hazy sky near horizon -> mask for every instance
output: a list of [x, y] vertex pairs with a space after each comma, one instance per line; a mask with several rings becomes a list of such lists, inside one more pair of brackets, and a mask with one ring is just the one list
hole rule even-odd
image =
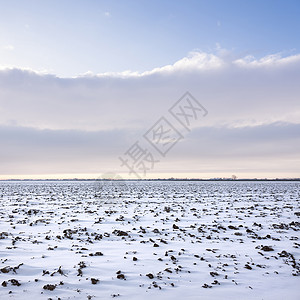
[[[300, 177], [300, 38], [300, 5], [299, 1], [71, 1], [0, 1], [0, 166], [0, 179], [14, 178], [97, 177], [104, 173], [115, 172], [128, 178], [128, 170], [119, 159], [137, 140], [157, 161], [146, 177], [229, 177], [234, 173], [239, 177]], [[164, 157], [142, 137], [160, 117], [166, 117], [183, 137]], [[200, 118], [186, 131], [167, 111], [186, 91], [190, 92], [209, 113]]]

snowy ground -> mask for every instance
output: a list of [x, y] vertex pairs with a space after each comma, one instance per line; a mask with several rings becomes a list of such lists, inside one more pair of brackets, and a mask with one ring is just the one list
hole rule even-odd
[[117, 182], [100, 185], [90, 182], [0, 182], [0, 299], [97, 299], [190, 299], [300, 299], [300, 242], [299, 238], [300, 222], [300, 182], [131, 182], [127, 183]]

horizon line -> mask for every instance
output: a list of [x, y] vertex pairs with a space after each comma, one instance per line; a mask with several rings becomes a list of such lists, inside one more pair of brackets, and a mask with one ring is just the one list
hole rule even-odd
[[237, 179], [229, 178], [217, 178], [219, 177], [213, 178], [172, 178], [174, 177], [166, 178], [148, 178], [150, 179], [144, 178], [129, 179], [123, 178], [78, 178], [74, 177], [76, 178], [48, 178], [44, 179], [40, 178], [32, 179], [28, 178], [20, 179], [11, 179], [13, 178], [5, 179], [0, 179], [0, 181], [300, 181], [300, 177], [286, 178], [235, 178]]

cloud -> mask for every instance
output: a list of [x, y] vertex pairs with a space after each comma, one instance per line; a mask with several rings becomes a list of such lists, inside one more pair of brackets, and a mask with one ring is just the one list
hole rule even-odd
[[[145, 129], [159, 117], [167, 112], [168, 108], [188, 90], [196, 97], [209, 112], [209, 117], [205, 119], [203, 125], [225, 124], [232, 126], [240, 126], [270, 123], [278, 121], [286, 121], [299, 123], [300, 111], [299, 94], [300, 60], [298, 55], [285, 58], [276, 57], [260, 59], [257, 63], [239, 63], [235, 60], [229, 61], [212, 54], [200, 53], [193, 53], [187, 57], [182, 59], [170, 66], [166, 66], [142, 73], [127, 73], [88, 75], [72, 78], [59, 78], [54, 75], [18, 69], [6, 69], [0, 71], [0, 105], [2, 112], [1, 124], [10, 124], [14, 122], [21, 126], [54, 129], [71, 129], [95, 131], [118, 128], [132, 130], [139, 128]], [[268, 64], [267, 69], [260, 64]]]
[[[300, 55], [287, 56], [271, 55], [261, 58], [248, 57], [239, 58], [228, 55], [193, 52], [171, 65], [164, 66], [145, 72], [128, 72], [94, 74], [90, 73], [72, 78], [61, 78], [48, 73], [17, 69], [0, 69], [0, 125], [3, 129], [0, 134], [2, 149], [2, 157], [12, 157], [14, 153], [19, 154], [11, 160], [2, 158], [1, 169], [7, 173], [11, 170], [26, 170], [33, 161], [27, 162], [26, 157], [36, 158], [36, 171], [44, 169], [48, 172], [63, 169], [76, 171], [93, 170], [93, 160], [107, 166], [115, 164], [117, 152], [121, 154], [146, 132], [162, 115], [169, 118], [168, 109], [188, 90], [209, 112], [208, 116], [200, 120], [185, 139], [156, 170], [171, 170], [175, 162], [189, 160], [190, 156], [196, 159], [197, 152], [209, 166], [205, 169], [212, 170], [222, 163], [224, 169], [229, 168], [222, 159], [236, 166], [238, 161], [247, 170], [246, 161], [253, 157], [267, 168], [273, 169], [274, 161], [268, 161], [268, 157], [276, 157], [276, 161], [281, 162], [282, 170], [294, 172], [295, 166], [299, 166], [299, 162], [296, 158], [299, 152], [299, 144], [295, 136], [300, 122], [299, 82], [300, 74]], [[23, 136], [28, 141], [21, 148], [8, 139], [19, 135], [19, 140], [25, 143]], [[181, 171], [185, 169], [192, 170], [195, 164], [190, 163], [182, 164]], [[45, 153], [43, 162], [37, 159]], [[47, 163], [47, 157], [52, 157], [52, 163]], [[284, 163], [284, 159], [290, 159], [293, 163]], [[23, 157], [20, 148], [27, 151]], [[108, 160], [109, 153], [115, 154]], [[59, 158], [55, 164], [54, 157]]]
[[1, 170], [0, 175], [27, 174], [29, 169], [33, 174], [70, 173], [98, 173], [104, 168], [108, 168], [111, 162], [118, 163], [117, 158], [123, 145], [130, 143], [130, 134], [124, 132], [119, 130], [107, 131], [89, 132], [78, 130], [42, 130], [17, 126], [0, 126], [0, 135], [4, 146], [0, 148], [0, 160]]
[[233, 62], [241, 67], [251, 67], [255, 68], [262, 67], [276, 67], [293, 64], [294, 63], [299, 64], [300, 60], [300, 54], [287, 57], [283, 57], [282, 58], [280, 54], [276, 54], [272, 55], [269, 55], [264, 57], [260, 59], [255, 59], [255, 57], [250, 55], [243, 58], [238, 59]]
[[165, 74], [171, 74], [177, 72], [199, 71], [204, 70], [209, 71], [207, 70], [212, 70], [220, 68], [225, 65], [223, 60], [215, 55], [201, 52], [197, 52], [193, 51], [195, 52], [190, 52], [188, 56], [181, 59], [171, 65], [167, 65], [162, 67], [155, 68], [149, 71], [141, 72], [127, 70], [122, 72], [110, 72], [95, 74], [89, 72], [83, 75], [86, 76], [95, 76], [100, 78], [105, 77], [129, 78], [132, 77], [145, 77], [158, 74], [164, 75]]
[[[100, 173], [106, 170], [116, 170], [121, 173], [127, 170], [120, 167], [119, 157], [131, 146], [132, 141], [139, 138], [139, 134], [131, 134], [126, 130], [112, 130], [92, 132], [77, 130], [41, 130], [16, 126], [0, 126], [1, 145], [0, 152], [1, 175], [24, 174], [30, 169], [37, 174], [58, 173]], [[267, 167], [266, 161], [272, 158], [273, 163], [280, 164], [288, 161], [289, 166], [295, 173], [299, 168], [299, 160], [295, 165], [295, 161], [300, 151], [300, 124], [279, 123], [239, 128], [221, 127], [205, 127], [194, 130], [168, 154], [162, 165], [158, 164], [156, 171], [182, 171], [180, 162], [184, 161], [185, 168], [198, 173], [204, 165], [206, 172], [213, 172], [216, 167], [213, 163], [217, 161], [218, 169], [224, 169], [230, 164], [235, 165], [239, 161], [239, 168], [249, 172], [255, 163], [257, 173]], [[150, 146], [150, 151], [157, 155]]]
[[12, 45], [7, 45], [2, 48], [5, 50], [12, 51], [16, 48]]
[[[266, 157], [275, 156], [279, 157], [283, 155], [286, 157], [290, 155], [297, 157], [300, 152], [300, 124], [296, 124], [283, 122], [274, 122], [274, 123], [251, 126], [235, 127], [222, 126], [216, 127], [204, 127], [193, 130], [189, 137], [190, 149], [192, 149], [191, 154], [211, 155], [234, 158], [241, 157]], [[197, 145], [201, 144], [201, 150], [198, 149]]]
[[104, 11], [104, 16], [108, 18], [111, 17], [111, 13], [107, 11], [105, 13]]
[[141, 74], [144, 75], [149, 75], [154, 73], [175, 72], [181, 71], [206, 70], [212, 70], [220, 68], [224, 65], [224, 63], [221, 58], [220, 58], [213, 54], [210, 54], [198, 52], [191, 52], [188, 56], [176, 62], [172, 65], [165, 66], [160, 68], [156, 68], [149, 72], [145, 72]]

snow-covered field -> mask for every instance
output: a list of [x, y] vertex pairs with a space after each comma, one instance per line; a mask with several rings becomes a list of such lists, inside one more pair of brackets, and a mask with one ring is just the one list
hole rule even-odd
[[300, 242], [299, 238], [300, 222], [300, 182], [183, 182], [165, 181], [161, 182], [107, 182], [103, 184], [90, 182], [0, 182], [1, 213], [0, 218], [0, 299], [155, 299], [300, 299]]

